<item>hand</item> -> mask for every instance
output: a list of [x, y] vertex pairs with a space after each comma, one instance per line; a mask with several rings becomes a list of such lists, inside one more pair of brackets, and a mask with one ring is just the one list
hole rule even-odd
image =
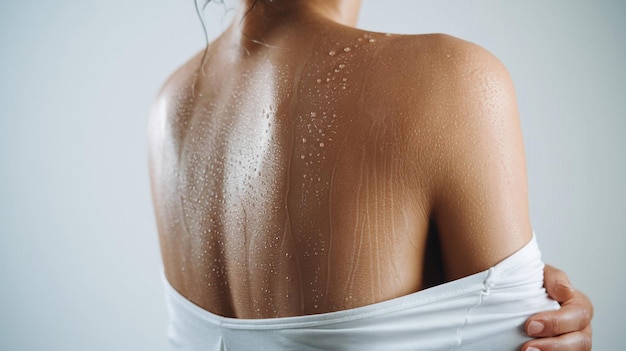
[[540, 338], [526, 343], [521, 350], [526, 351], [590, 351], [592, 344], [592, 333], [591, 320], [593, 316], [593, 307], [588, 297], [581, 292], [574, 290], [566, 274], [554, 267], [546, 265], [544, 272], [544, 285], [549, 296], [561, 304], [561, 309], [557, 311], [543, 312], [530, 317], [525, 324], [526, 333], [530, 336]]

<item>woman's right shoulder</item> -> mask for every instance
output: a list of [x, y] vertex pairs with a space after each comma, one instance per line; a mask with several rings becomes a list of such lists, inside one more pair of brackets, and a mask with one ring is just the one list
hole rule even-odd
[[[399, 114], [404, 115], [403, 121], [404, 127], [411, 129], [416, 128], [426, 131], [436, 130], [443, 126], [464, 125], [468, 114], [460, 112], [474, 102], [487, 103], [495, 100], [514, 100], [512, 80], [507, 69], [495, 55], [479, 45], [450, 35], [437, 33], [418, 35], [392, 35], [385, 47], [385, 52], [394, 52], [394, 55], [385, 55], [377, 65], [378, 77], [381, 77], [381, 94], [386, 94], [396, 102], [388, 105], [397, 107]], [[387, 93], [382, 93], [383, 88]]]
[[[391, 36], [387, 51], [398, 53], [392, 57], [382, 59], [387, 61], [381, 69], [387, 68], [388, 72], [385, 76], [387, 91], [379, 94], [386, 94], [385, 106], [392, 106], [396, 116], [395, 120], [404, 137], [407, 162], [428, 180], [430, 196], [433, 200], [433, 205], [445, 195], [452, 204], [456, 196], [466, 191], [463, 187], [470, 173], [478, 181], [492, 178], [492, 184], [501, 184], [511, 179], [504, 175], [494, 180], [500, 170], [499, 166], [512, 164], [508, 169], [516, 169], [514, 179], [510, 183], [523, 183], [517, 170], [523, 169], [523, 155], [514, 89], [510, 75], [500, 60], [487, 50], [474, 43], [445, 34]], [[451, 194], [452, 189], [456, 189], [459, 193]]]
[[396, 98], [402, 117], [402, 127], [410, 137], [406, 138], [407, 162], [413, 162], [426, 178], [433, 216], [440, 237], [447, 278], [455, 279], [487, 269], [522, 247], [532, 235], [527, 206], [527, 185], [523, 141], [512, 79], [503, 64], [492, 53], [478, 45], [449, 35], [434, 34], [419, 36], [400, 36], [389, 43], [389, 49], [399, 53], [389, 62], [395, 71], [393, 79], [400, 83], [388, 94], [401, 96]]
[[478, 69], [485, 70], [502, 70], [504, 67], [494, 54], [477, 44], [451, 35], [440, 33], [405, 35], [390, 35], [385, 51], [395, 54], [390, 55], [392, 67], [397, 67], [396, 71], [404, 71], [402, 75], [408, 79], [416, 78], [423, 79], [431, 78], [440, 81], [444, 79], [449, 83], [453, 83], [457, 80], [462, 80], [468, 74]]

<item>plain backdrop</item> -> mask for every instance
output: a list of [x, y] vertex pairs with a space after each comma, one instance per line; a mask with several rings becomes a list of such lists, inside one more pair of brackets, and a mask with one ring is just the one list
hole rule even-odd
[[[163, 81], [172, 71], [205, 45], [192, 0], [130, 1], [59, 0], [55, 1], [1, 0], [0, 9], [0, 350], [166, 350], [166, 315], [160, 278], [161, 262], [149, 190], [146, 153], [146, 123], [151, 102]], [[626, 343], [622, 330], [626, 317], [623, 295], [626, 290], [625, 230], [626, 130], [626, 1], [535, 0], [513, 1], [488, 0], [458, 1], [364, 0], [359, 27], [369, 30], [406, 33], [444, 32], [478, 43], [498, 56], [509, 69], [516, 86], [527, 157], [531, 219], [546, 261], [566, 270], [576, 287], [587, 293], [595, 303], [594, 349], [613, 351]], [[227, 24], [232, 13], [217, 4], [207, 7], [209, 37], [215, 37]]]

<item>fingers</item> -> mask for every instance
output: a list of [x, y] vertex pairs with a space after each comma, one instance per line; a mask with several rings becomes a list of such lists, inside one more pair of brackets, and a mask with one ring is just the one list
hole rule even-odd
[[561, 309], [554, 311], [541, 312], [531, 317], [526, 321], [525, 328], [528, 335], [534, 337], [550, 337], [583, 330], [589, 326], [593, 315], [593, 308], [588, 298], [582, 292], [575, 292], [572, 298], [562, 303]]
[[575, 292], [567, 275], [562, 271], [554, 267], [549, 265], [545, 265], [544, 272], [544, 286], [549, 296], [558, 302], [562, 303], [570, 299], [574, 296]]
[[556, 337], [533, 340], [527, 343], [522, 347], [522, 351], [590, 351], [592, 346], [591, 335], [591, 326], [589, 326], [581, 331], [567, 334]]
[[565, 273], [552, 266], [546, 265], [544, 271], [544, 285], [549, 296], [561, 304], [561, 309], [556, 311], [543, 312], [535, 315], [528, 319], [525, 325], [525, 330], [529, 336], [545, 338], [531, 341], [525, 344], [521, 350], [526, 351], [590, 351], [592, 346], [592, 333], [591, 320], [593, 316], [593, 305], [586, 295], [573, 289], [569, 279]]

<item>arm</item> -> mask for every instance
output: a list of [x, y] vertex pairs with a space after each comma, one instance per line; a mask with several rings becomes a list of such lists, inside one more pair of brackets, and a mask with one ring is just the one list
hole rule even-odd
[[[462, 63], [452, 62], [454, 67], [444, 67], [445, 72], [457, 71], [465, 80], [448, 79], [437, 89], [442, 95], [432, 101], [453, 101], [441, 107], [437, 117], [442, 116], [444, 122], [429, 129], [439, 130], [443, 137], [431, 143], [439, 148], [437, 162], [443, 165], [433, 179], [433, 183], [438, 185], [433, 213], [440, 233], [447, 279], [455, 279], [488, 268], [519, 248], [529, 239], [531, 229], [528, 211], [526, 173], [522, 139], [512, 83], [505, 68], [491, 54], [470, 45], [460, 45]], [[586, 295], [571, 289], [567, 275], [547, 265], [545, 272], [545, 286], [548, 294], [563, 305], [560, 310], [540, 313], [528, 319], [525, 328], [529, 335], [544, 338], [525, 343], [523, 351], [533, 351], [531, 347], [541, 351], [564, 350], [591, 350], [591, 320], [594, 309]], [[530, 327], [539, 327], [540, 322], [544, 330], [537, 332]], [[464, 128], [449, 128], [460, 125]], [[439, 184], [434, 182], [443, 179]]]
[[433, 101], [447, 102], [436, 107], [428, 127], [435, 139], [430, 143], [437, 158], [433, 162], [432, 183], [434, 187], [433, 216], [440, 236], [445, 276], [446, 280], [457, 279], [492, 267], [522, 247], [531, 239], [532, 233], [528, 208], [527, 184], [523, 140], [518, 116], [514, 90], [509, 74], [499, 60], [485, 50], [473, 44], [454, 39], [444, 46], [440, 66], [441, 72], [435, 84]]
[[566, 274], [551, 266], [546, 266], [544, 273], [545, 278], [544, 283], [546, 289], [551, 297], [561, 303], [562, 308], [557, 311], [543, 312], [530, 317], [525, 324], [525, 329], [530, 336], [543, 338], [526, 343], [522, 349], [524, 351], [552, 351], [556, 350], [587, 351], [591, 350], [592, 344], [592, 335], [591, 320], [593, 316], [593, 307], [586, 295], [573, 289]]

